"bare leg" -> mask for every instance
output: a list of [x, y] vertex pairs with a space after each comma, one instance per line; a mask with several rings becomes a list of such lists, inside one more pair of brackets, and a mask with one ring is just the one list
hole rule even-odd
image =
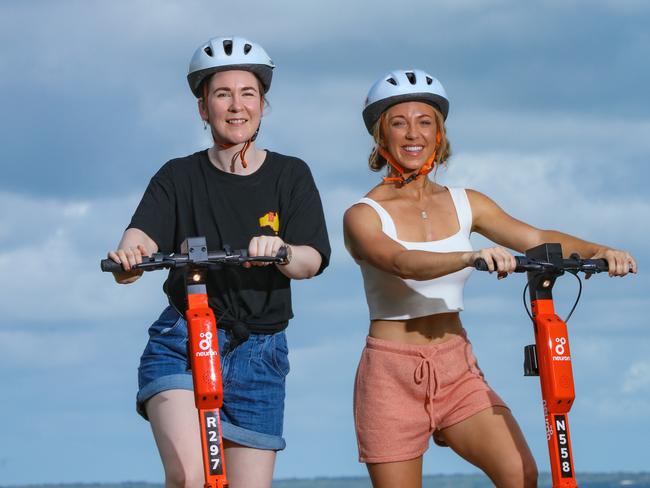
[[243, 446], [230, 441], [224, 440], [224, 446], [227, 475], [229, 484], [229, 488], [271, 488], [276, 452], [271, 450], [256, 449]]
[[442, 430], [438, 436], [456, 452], [468, 461], [483, 470], [497, 487], [506, 488], [537, 487], [537, 469], [534, 459], [519, 427], [509, 410], [503, 407], [492, 407], [482, 411], [463, 421]]
[[420, 457], [406, 461], [379, 463], [368, 463], [367, 467], [372, 482], [373, 488], [421, 488], [422, 484], [422, 455]]
[[199, 424], [194, 401], [194, 392], [187, 390], [178, 389], [165, 391], [157, 394], [148, 401], [145, 406], [147, 413], [164, 468], [166, 488], [187, 488], [203, 487], [204, 481]]
[[[154, 396], [147, 402], [146, 407], [154, 436], [164, 467], [166, 488], [196, 488], [204, 485], [199, 422], [192, 391], [179, 389], [164, 391]], [[247, 448], [224, 439], [226, 470], [230, 488], [271, 488], [276, 453], [273, 451]]]

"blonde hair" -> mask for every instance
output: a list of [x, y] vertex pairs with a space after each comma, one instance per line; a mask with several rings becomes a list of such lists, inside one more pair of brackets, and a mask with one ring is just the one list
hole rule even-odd
[[[444, 119], [441, 113], [437, 108], [433, 107], [435, 120], [437, 129], [440, 134], [440, 142], [436, 149], [435, 166], [445, 165], [451, 154], [451, 146], [446, 134], [446, 128], [444, 124]], [[372, 134], [375, 144], [369, 156], [368, 163], [371, 170], [377, 172], [382, 170], [387, 164], [386, 160], [379, 154], [377, 148], [383, 136], [383, 129], [386, 112], [383, 112], [372, 128]]]

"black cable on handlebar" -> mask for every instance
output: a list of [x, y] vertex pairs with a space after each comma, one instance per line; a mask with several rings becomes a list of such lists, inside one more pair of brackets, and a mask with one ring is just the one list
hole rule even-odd
[[528, 283], [524, 286], [522, 297], [525, 310], [532, 322], [534, 323], [534, 319], [530, 310], [527, 303], [526, 299], [527, 293], [526, 293], [529, 287]]
[[[564, 321], [565, 323], [569, 323], [568, 322], [574, 312], [581, 297], [582, 289], [582, 282], [579, 276], [573, 273], [568, 273], [575, 276], [578, 281], [579, 285], [579, 289], [578, 294], [574, 303], [570, 311]], [[526, 300], [527, 292], [529, 287], [528, 282], [523, 289], [522, 298], [525, 310], [530, 319], [534, 322], [534, 319], [531, 312]]]
[[576, 308], [581, 296], [582, 288], [582, 282], [580, 278], [577, 274], [569, 273], [574, 275], [578, 281], [579, 285], [579, 289], [577, 297], [575, 302], [568, 315], [564, 321], [565, 323], [569, 323], [568, 322], [573, 313]]
[[[580, 260], [577, 255], [572, 255], [570, 259], [576, 260], [575, 266], [564, 270], [575, 276], [578, 281], [579, 287], [576, 299], [567, 316], [563, 321], [567, 323], [573, 314], [581, 297], [583, 285], [578, 273], [580, 271], [590, 274], [594, 272], [602, 271], [606, 270], [606, 265], [603, 265], [602, 260]], [[531, 262], [526, 257], [520, 256], [515, 256], [517, 263], [517, 271], [522, 272], [526, 270], [530, 271], [532, 266], [537, 266], [540, 270], [546, 265], [553, 266], [547, 263]], [[522, 298], [525, 310], [531, 321], [534, 321], [531, 311], [526, 299], [527, 292], [529, 288], [528, 282], [523, 289]], [[488, 267], [486, 262], [483, 258], [479, 258], [474, 262], [474, 267], [478, 270], [487, 271]], [[567, 262], [570, 260], [564, 260]]]

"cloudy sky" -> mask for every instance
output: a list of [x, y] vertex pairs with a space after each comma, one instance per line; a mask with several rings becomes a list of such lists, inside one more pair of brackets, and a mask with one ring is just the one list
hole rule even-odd
[[[643, 0], [549, 0], [532, 3], [513, 0], [293, 1], [8, 1], [0, 2], [0, 277], [0, 369], [4, 394], [0, 406], [0, 484], [77, 481], [162, 480], [162, 470], [149, 428], [135, 413], [136, 369], [148, 327], [164, 304], [161, 273], [151, 273], [131, 287], [119, 286], [99, 271], [99, 259], [117, 243], [151, 175], [168, 160], [209, 146], [184, 76], [196, 45], [214, 35], [243, 35], [263, 44], [278, 66], [258, 145], [303, 158], [309, 163], [321, 191], [333, 247], [332, 266], [319, 279], [294, 284], [296, 317], [288, 329], [292, 369], [288, 381], [285, 430], [288, 447], [278, 458], [277, 477], [363, 475], [366, 469], [357, 462], [351, 410], [352, 383], [368, 322], [359, 272], [341, 245], [341, 213], [379, 180], [364, 164], [371, 145], [359, 113], [368, 88], [377, 77], [394, 68], [419, 67], [441, 79], [452, 101], [448, 129], [454, 152], [449, 168], [437, 175], [442, 184], [475, 188], [488, 194], [512, 214], [539, 227], [565, 230], [587, 239], [630, 250], [640, 262], [641, 274], [621, 280], [598, 276], [587, 282], [570, 328], [577, 398], [570, 418], [577, 471], [647, 470], [647, 434], [650, 430], [650, 332], [646, 311], [650, 281], [644, 272], [650, 238], [647, 159], [650, 152], [650, 33], [650, 6]], [[476, 272], [467, 288], [463, 319], [488, 380], [513, 408], [542, 470], [549, 470], [537, 379], [522, 377], [522, 348], [533, 341], [531, 327], [521, 304], [522, 275], [500, 282]], [[475, 472], [446, 449], [434, 447], [424, 456], [426, 473]], [[569, 277], [557, 285], [559, 314], [567, 313], [578, 287]]]

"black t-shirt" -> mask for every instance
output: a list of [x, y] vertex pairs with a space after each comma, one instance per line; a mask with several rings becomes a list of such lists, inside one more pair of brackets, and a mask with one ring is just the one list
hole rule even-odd
[[[319, 273], [329, 264], [330, 248], [320, 197], [309, 168], [302, 160], [268, 151], [265, 161], [255, 173], [245, 176], [227, 173], [216, 168], [210, 161], [205, 150], [186, 157], [169, 161], [152, 178], [128, 228], [139, 228], [157, 243], [160, 252], [180, 252], [181, 243], [188, 237], [205, 236], [209, 250], [220, 250], [227, 244], [233, 249], [247, 249], [252, 237], [262, 235], [277, 235], [289, 244], [311, 246], [321, 254], [322, 262]], [[207, 287], [210, 305], [222, 327], [237, 321], [244, 322], [252, 332], [276, 331], [283, 329], [293, 315], [291, 304], [290, 281], [274, 266], [243, 268], [234, 265], [208, 272]], [[173, 305], [182, 313], [186, 310], [186, 292], [182, 270], [171, 270], [163, 288]]]

